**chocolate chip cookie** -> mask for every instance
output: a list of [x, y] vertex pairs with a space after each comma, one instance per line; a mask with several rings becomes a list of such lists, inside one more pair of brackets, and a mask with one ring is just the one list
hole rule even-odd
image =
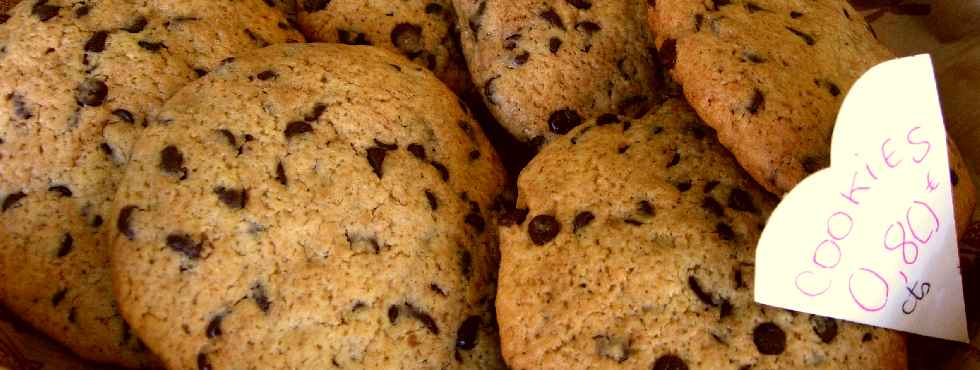
[[118, 314], [112, 295], [105, 230], [108, 226], [110, 203], [135, 137], [152, 120], [163, 101], [184, 84], [210, 72], [235, 52], [281, 42], [302, 40], [300, 33], [279, 28], [285, 18], [260, 0], [225, 1], [195, 0], [161, 1], [104, 0], [100, 1], [25, 0], [0, 17], [0, 300], [16, 314], [87, 359], [134, 367], [154, 362]]
[[656, 103], [656, 59], [652, 57], [652, 38], [644, 17], [645, 3], [641, 0], [611, 1], [569, 0], [529, 1], [454, 0], [460, 26], [461, 40], [471, 74], [487, 105], [498, 121], [520, 140], [539, 143], [565, 133], [590, 118], [606, 113], [618, 113], [636, 118]]
[[300, 27], [310, 40], [358, 45], [372, 45], [394, 51], [432, 71], [459, 95], [473, 88], [459, 44], [455, 13], [449, 0], [414, 0], [400, 1], [378, 0], [311, 0], [299, 2], [298, 20]]
[[501, 220], [501, 269], [497, 304], [504, 357], [513, 369], [621, 368], [626, 369], [905, 369], [905, 337], [896, 332], [760, 305], [753, 302], [754, 245], [776, 201], [746, 175], [717, 141], [715, 131], [699, 122], [697, 116], [682, 101], [670, 100], [655, 112], [637, 120], [615, 115], [604, 115], [579, 127], [545, 147], [519, 176], [517, 207]]
[[[787, 192], [808, 175], [829, 165], [831, 136], [837, 113], [846, 93], [861, 74], [875, 65], [895, 56], [876, 40], [873, 30], [845, 0], [804, 1], [730, 0], [699, 1], [685, 0], [661, 0], [649, 7], [649, 21], [656, 35], [661, 62], [675, 80], [683, 86], [684, 95], [705, 122], [718, 130], [719, 139], [735, 156], [748, 173], [768, 190], [779, 195]], [[968, 211], [962, 208], [956, 210], [961, 232], [972, 214], [972, 205]], [[954, 189], [958, 197], [970, 197], [957, 202], [974, 204], [974, 196], [960, 189]]]
[[499, 160], [483, 133], [453, 95], [431, 72], [391, 52], [376, 47], [333, 44], [274, 45], [242, 56], [186, 87], [170, 99], [137, 144], [108, 222], [112, 227], [114, 284], [123, 314], [143, 340], [170, 368], [191, 369], [260, 368], [497, 369], [501, 365], [493, 306], [498, 255], [493, 211], [505, 180]]

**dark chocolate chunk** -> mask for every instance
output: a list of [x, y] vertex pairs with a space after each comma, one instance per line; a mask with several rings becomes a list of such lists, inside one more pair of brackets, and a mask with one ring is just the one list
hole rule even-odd
[[254, 284], [251, 290], [251, 296], [257, 305], [262, 311], [267, 313], [269, 311], [271, 304], [266, 291], [264, 285], [258, 282]]
[[549, 50], [552, 54], [556, 54], [559, 50], [562, 44], [562, 40], [560, 38], [556, 37], [551, 37], [549, 40]]
[[180, 253], [191, 259], [196, 259], [200, 257], [201, 253], [201, 245], [193, 242], [189, 235], [180, 233], [174, 233], [168, 235], [166, 238], [166, 245], [175, 251]]
[[608, 124], [619, 123], [620, 121], [619, 117], [615, 114], [610, 113], [606, 113], [599, 116], [596, 120], [597, 125], [600, 126], [606, 125]]
[[198, 370], [213, 370], [213, 368], [211, 364], [206, 355], [202, 352], [197, 355], [197, 359], [196, 359]]
[[408, 310], [410, 315], [428, 329], [432, 334], [437, 335], [439, 334], [439, 329], [434, 319], [427, 313], [419, 309], [408, 303], [404, 304]]
[[711, 295], [703, 290], [698, 280], [695, 276], [691, 275], [688, 279], [688, 285], [689, 287], [700, 301], [701, 301], [705, 304], [713, 307], [718, 305], [714, 301]]
[[837, 323], [835, 319], [816, 315], [811, 315], [809, 320], [815, 334], [820, 338], [823, 343], [831, 343], [837, 335], [838, 331]]
[[204, 76], [207, 75], [208, 71], [202, 68], [194, 68], [193, 70], [195, 73], [198, 78], [199, 76], [199, 78]]
[[58, 15], [61, 8], [57, 6], [47, 4], [47, 0], [39, 0], [33, 5], [31, 14], [38, 17], [41, 22], [45, 22]]
[[338, 29], [338, 41], [343, 44], [352, 45], [372, 45], [371, 41], [367, 39], [367, 37], [365, 33], [341, 29]]
[[676, 63], [677, 54], [676, 53], [676, 40], [670, 38], [663, 41], [662, 45], [658, 49], [658, 55], [662, 66], [667, 70], [673, 69]]
[[367, 149], [367, 159], [374, 172], [378, 176], [379, 180], [383, 175], [383, 163], [385, 158], [387, 154], [387, 150], [383, 148], [375, 146]]
[[674, 184], [676, 188], [677, 188], [679, 192], [686, 192], [691, 189], [692, 185], [692, 183], [689, 179], [685, 181], [681, 181]]
[[7, 14], [0, 13], [0, 24], [5, 24], [10, 18], [11, 17]]
[[134, 240], [135, 235], [134, 231], [131, 226], [131, 219], [132, 213], [138, 208], [133, 205], [129, 205], [122, 208], [117, 219], [116, 227], [119, 232], [127, 237], [127, 239], [131, 241]]
[[440, 178], [444, 181], [448, 181], [449, 177], [449, 173], [447, 168], [442, 164], [439, 162], [435, 161], [431, 161], [430, 164], [439, 172], [440, 176]]
[[51, 302], [53, 306], [58, 306], [64, 299], [67, 293], [68, 288], [62, 288], [57, 291], [54, 294], [51, 299]]
[[399, 316], [400, 310], [399, 306], [397, 305], [391, 305], [388, 310], [387, 315], [391, 324], [395, 324]]
[[728, 198], [728, 206], [736, 210], [754, 213], [758, 211], [753, 202], [752, 196], [747, 192], [739, 188], [733, 188]]
[[584, 22], [580, 22], [575, 25], [575, 29], [585, 33], [591, 35], [601, 30], [601, 26], [593, 22], [585, 21]]
[[573, 232], [577, 232], [580, 229], [585, 227], [591, 223], [595, 218], [595, 217], [591, 212], [587, 211], [579, 212], [575, 217], [573, 221]]
[[32, 118], [34, 115], [28, 106], [27, 103], [22, 95], [16, 93], [12, 93], [7, 96], [7, 100], [11, 100], [14, 107], [14, 113], [18, 118], [26, 120]]
[[761, 91], [757, 88], [753, 90], [752, 96], [746, 104], [745, 106], [748, 112], [752, 114], [756, 114], [764, 105], [764, 97]]
[[643, 200], [638, 203], [638, 210], [643, 214], [649, 216], [654, 216], [655, 214], [655, 210], [653, 206], [648, 202], [650, 201]]
[[240, 190], [219, 186], [213, 189], [214, 192], [217, 196], [219, 200], [227, 206], [233, 209], [244, 209], [247, 203], [248, 197], [248, 191], [244, 189]]
[[266, 70], [261, 72], [256, 75], [256, 78], [260, 80], [265, 81], [277, 78], [278, 74], [275, 72], [271, 70]]
[[477, 213], [471, 212], [466, 215], [464, 219], [465, 223], [473, 227], [478, 233], [482, 233], [485, 229], [485, 221], [481, 215]]
[[131, 124], [135, 123], [135, 119], [132, 113], [124, 109], [117, 109], [112, 111], [113, 116], [114, 115], [123, 121]]
[[724, 216], [724, 210], [721, 204], [711, 196], [706, 196], [701, 204], [702, 208], [719, 217]]
[[701, 28], [703, 21], [704, 16], [701, 14], [696, 14], [694, 18], [694, 21], [695, 31], [698, 32], [702, 29]]
[[522, 38], [522, 34], [518, 33], [512, 35], [505, 38], [504, 45], [504, 49], [507, 50], [512, 50], [516, 48], [519, 40]]
[[838, 96], [841, 92], [839, 87], [835, 84], [831, 82], [827, 81], [826, 80], [826, 85], [829, 93], [834, 97]]
[[8, 195], [4, 200], [2, 204], [2, 211], [5, 211], [17, 205], [20, 200], [26, 197], [26, 194], [22, 192], [16, 192]]
[[721, 222], [716, 224], [715, 232], [716, 232], [722, 240], [730, 241], [735, 239], [735, 235], [734, 231], [731, 226], [726, 223]]
[[58, 193], [63, 197], [72, 197], [73, 193], [72, 192], [68, 187], [61, 185], [58, 185], [54, 186], [50, 186], [47, 191], [50, 191]]
[[443, 8], [440, 4], [434, 3], [430, 3], [426, 5], [425, 9], [425, 13], [428, 14], [437, 14], [442, 12]]
[[91, 36], [84, 46], [84, 50], [88, 52], [99, 53], [104, 51], [108, 33], [104, 31], [97, 31]]
[[743, 60], [751, 62], [757, 64], [765, 63], [766, 62], [765, 58], [764, 58], [760, 55], [750, 51], [744, 51], [742, 54], [742, 58]]
[[284, 131], [285, 137], [288, 139], [296, 135], [312, 132], [313, 128], [309, 123], [302, 121], [295, 121], [288, 123]]
[[519, 225], [523, 224], [529, 211], [527, 208], [510, 209], [501, 217], [500, 222], [500, 226], [506, 226]]
[[430, 283], [430, 290], [431, 290], [435, 293], [442, 296], [446, 296], [447, 295], [443, 289], [438, 285], [434, 283]]
[[140, 47], [144, 49], [152, 52], [156, 52], [162, 49], [166, 49], [166, 45], [161, 42], [154, 42], [142, 40], [137, 43]]
[[148, 21], [144, 16], [139, 16], [128, 26], [122, 29], [130, 33], [138, 33], [142, 32], [148, 23]]
[[108, 92], [108, 88], [104, 81], [93, 78], [89, 78], [78, 86], [76, 93], [76, 101], [81, 106], [101, 106], [105, 100]]
[[431, 191], [429, 190], [425, 190], [425, 195], [428, 201], [428, 203], [430, 207], [433, 211], [438, 209], [439, 204], [438, 199], [435, 194]]
[[861, 342], [869, 342], [873, 340], [874, 338], [873, 336], [869, 331], [862, 336]]
[[798, 30], [792, 27], [787, 26], [786, 29], [795, 35], [801, 38], [807, 45], [811, 45], [811, 46], [815, 44], [815, 40], [812, 36], [808, 34]]
[[813, 173], [818, 171], [823, 168], [829, 167], [829, 159], [824, 156], [807, 156], [802, 159], [801, 164], [805, 172], [809, 173]]
[[590, 9], [592, 5], [589, 1], [583, 0], [566, 0], [566, 2], [575, 7], [581, 10], [586, 10]]
[[528, 225], [528, 231], [530, 238], [535, 245], [541, 246], [549, 242], [555, 238], [559, 232], [561, 227], [559, 223], [554, 216], [548, 215], [537, 215], [531, 219]]
[[768, 355], [777, 355], [784, 352], [786, 344], [786, 335], [782, 329], [772, 322], [767, 322], [757, 325], [753, 331], [753, 341], [757, 349], [761, 354]]
[[276, 180], [283, 185], [286, 186], [288, 185], [288, 180], [285, 171], [283, 163], [281, 161], [277, 163], [276, 172]]
[[554, 9], [550, 8], [549, 9], [539, 14], [541, 18], [547, 21], [554, 26], [559, 28], [565, 31], [565, 27], [561, 18]]
[[67, 318], [70, 323], [75, 324], [77, 319], [77, 307], [71, 307]]
[[763, 8], [756, 4], [752, 2], [745, 2], [745, 7], [749, 13], [753, 13], [759, 11], [765, 11], [767, 10]]
[[70, 233], [65, 233], [59, 246], [56, 256], [59, 258], [63, 257], [70, 253], [73, 247], [73, 238]]
[[670, 354], [659, 356], [652, 366], [652, 370], [688, 370], [688, 365], [687, 367], [686, 362], [676, 355]]
[[413, 143], [408, 145], [407, 150], [417, 158], [422, 160], [426, 159], [426, 153], [424, 147], [419, 144], [415, 143]]
[[735, 268], [734, 273], [735, 289], [739, 289], [744, 288], [746, 287], [745, 282], [744, 282], [741, 269]]
[[548, 122], [550, 130], [554, 133], [562, 135], [570, 131], [582, 123], [583, 119], [575, 110], [569, 109], [562, 109], [552, 113], [549, 117]]
[[308, 114], [304, 116], [304, 121], [309, 122], [314, 122], [318, 120], [322, 115], [326, 111], [327, 107], [324, 103], [316, 103], [314, 106], [312, 111]]
[[463, 322], [457, 331], [455, 345], [457, 349], [466, 350], [470, 350], [475, 347], [481, 322], [480, 316], [468, 316]]
[[236, 137], [234, 135], [230, 130], [224, 129], [219, 129], [218, 132], [222, 134], [229, 143], [229, 145], [236, 149], [238, 148], [237, 141]]
[[469, 159], [471, 160], [475, 160], [480, 158], [481, 154], [478, 150], [471, 150], [469, 154]]
[[463, 250], [460, 255], [460, 267], [461, 273], [464, 277], [468, 279], [471, 273], [472, 269], [472, 257], [471, 253], [467, 250]]
[[97, 215], [93, 218], [92, 224], [91, 222], [92, 227], [98, 227], [102, 225], [104, 221], [102, 217], [103, 216]]
[[630, 147], [630, 145], [628, 144], [624, 144], [618, 148], [618, 153], [620, 154], [624, 154]]
[[667, 163], [666, 168], [670, 168], [676, 165], [680, 162], [681, 158], [681, 156], [679, 152], [675, 151], [669, 162]]
[[162, 150], [161, 154], [159, 167], [164, 171], [171, 174], [181, 176], [181, 180], [187, 177], [187, 169], [183, 167], [184, 162], [184, 158], [181, 152], [174, 145], [169, 145]]
[[422, 31], [421, 26], [408, 23], [399, 23], [391, 31], [390, 36], [392, 44], [405, 53], [416, 53], [422, 50], [423, 46]]
[[790, 17], [794, 19], [801, 17], [803, 14], [797, 11], [791, 11], [790, 13]]
[[519, 54], [512, 59], [511, 66], [512, 68], [526, 64], [529, 59], [530, 55], [529, 52], [525, 51], [524, 52]]
[[225, 314], [218, 314], [213, 317], [209, 322], [206, 328], [206, 338], [213, 338], [222, 335], [221, 324]]
[[704, 190], [705, 194], [710, 192], [716, 187], [720, 184], [720, 182], [716, 180], [710, 180], [705, 183]]
[[244, 32], [249, 38], [255, 42], [258, 47], [264, 47], [269, 45], [270, 43], [262, 37], [258, 35], [251, 30], [247, 28], [243, 30], [245, 31]]
[[720, 318], [722, 319], [730, 315], [733, 310], [733, 305], [727, 299], [723, 298], [722, 299], [720, 306]]
[[303, 0], [302, 3], [303, 10], [310, 12], [315, 12], [324, 10], [329, 4], [332, 0]]

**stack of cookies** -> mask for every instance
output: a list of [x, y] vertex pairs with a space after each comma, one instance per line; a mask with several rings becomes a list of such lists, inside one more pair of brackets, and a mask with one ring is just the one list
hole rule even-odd
[[[835, 114], [852, 82], [871, 66], [892, 57], [853, 9], [842, 0], [662, 1], [522, 0], [237, 0], [26, 0], [0, 17], [0, 303], [29, 324], [89, 361], [132, 368], [209, 369], [655, 369], [906, 369], [904, 335], [891, 331], [754, 304], [752, 296], [755, 244], [779, 197], [810, 173], [826, 166]], [[967, 221], [976, 201], [969, 173], [951, 144], [956, 219]], [[529, 164], [513, 151], [537, 152]]]

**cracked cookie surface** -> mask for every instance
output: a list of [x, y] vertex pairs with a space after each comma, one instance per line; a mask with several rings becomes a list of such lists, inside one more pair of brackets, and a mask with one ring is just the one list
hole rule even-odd
[[501, 363], [493, 311], [497, 254], [496, 227], [492, 213], [505, 180], [499, 160], [485, 136], [452, 93], [427, 70], [382, 48], [333, 44], [277, 45], [243, 55], [178, 92], [162, 109], [160, 123], [151, 125], [138, 143], [111, 215], [114, 280], [123, 314], [151, 349], [171, 368], [239, 368], [497, 369]]
[[16, 314], [87, 359], [136, 367], [154, 362], [120, 317], [112, 297], [105, 230], [108, 226], [110, 200], [130, 155], [130, 145], [166, 98], [186, 83], [213, 69], [233, 53], [274, 43], [303, 40], [298, 32], [279, 28], [286, 19], [260, 0], [230, 2], [202, 0], [154, 1], [107, 0], [95, 1], [25, 0], [0, 18], [0, 219], [0, 299]]
[[752, 297], [755, 245], [765, 221], [776, 202], [742, 171], [717, 140], [713, 130], [702, 124], [685, 102], [669, 99], [661, 108], [638, 120], [612, 115], [600, 116], [546, 146], [519, 177], [517, 207], [501, 220], [501, 267], [497, 304], [504, 357], [512, 369], [804, 369], [905, 369], [905, 344], [903, 335], [896, 332], [755, 304]]

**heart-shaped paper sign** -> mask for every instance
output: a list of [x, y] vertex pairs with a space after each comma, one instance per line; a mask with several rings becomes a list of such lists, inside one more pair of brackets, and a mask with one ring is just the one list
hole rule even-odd
[[884, 62], [867, 71], [853, 86], [843, 103], [837, 118], [832, 140], [831, 166], [808, 177], [785, 196], [771, 216], [760, 239], [756, 253], [755, 300], [760, 303], [882, 327], [965, 342], [967, 337], [964, 303], [959, 267], [946, 138], [931, 61], [927, 54]]

